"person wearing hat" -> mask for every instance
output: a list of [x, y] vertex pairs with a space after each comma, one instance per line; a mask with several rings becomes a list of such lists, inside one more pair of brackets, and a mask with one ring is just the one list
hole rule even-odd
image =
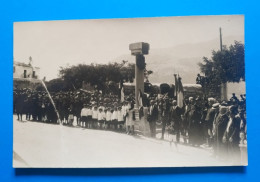
[[208, 102], [209, 108], [208, 108], [205, 120], [205, 128], [207, 132], [206, 133], [206, 143], [209, 147], [212, 146], [213, 142], [213, 136], [212, 132], [214, 119], [217, 112], [217, 109], [212, 105], [215, 103], [215, 99], [213, 98], [208, 98]]
[[186, 109], [187, 120], [189, 124], [188, 128], [189, 144], [191, 144], [193, 146], [198, 146], [200, 143], [200, 127], [201, 115], [200, 108], [195, 104], [194, 99], [195, 98], [191, 97], [189, 99], [189, 104], [187, 110]]
[[168, 98], [166, 98], [166, 99], [162, 101], [161, 109], [162, 123], [162, 134], [161, 138], [162, 140], [164, 139], [164, 135], [166, 126], [170, 124], [170, 103]]
[[170, 117], [169, 118], [174, 127], [174, 128], [176, 135], [176, 142], [178, 143], [180, 142], [180, 138], [181, 122], [182, 120], [181, 116], [183, 112], [181, 108], [177, 105], [177, 101], [173, 99], [172, 106], [170, 109], [170, 115], [169, 113]]
[[217, 116], [214, 122], [213, 129], [214, 144], [213, 147], [214, 151], [214, 155], [223, 159], [225, 159], [227, 152], [227, 147], [226, 143], [223, 143], [222, 139], [224, 135], [225, 129], [226, 131], [227, 124], [229, 120], [228, 113], [228, 108], [226, 104], [227, 103], [222, 103], [220, 107], [219, 106], [219, 111]]
[[158, 119], [158, 112], [159, 114], [157, 106], [155, 105], [155, 101], [153, 100], [151, 100], [149, 109], [148, 110], [148, 120], [150, 128], [151, 136], [151, 137], [155, 138], [156, 136], [156, 122]]
[[239, 143], [240, 137], [239, 139], [240, 128], [240, 124], [241, 120], [237, 114], [238, 114], [237, 107], [235, 106], [230, 106], [229, 111], [229, 120], [222, 139], [223, 143], [227, 144], [228, 154], [228, 158], [235, 164], [239, 164], [240, 162], [240, 154]]

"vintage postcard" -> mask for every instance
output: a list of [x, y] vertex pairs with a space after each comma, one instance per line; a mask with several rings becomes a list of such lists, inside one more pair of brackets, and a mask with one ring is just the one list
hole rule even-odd
[[244, 15], [226, 15], [224, 16], [201, 16], [113, 19], [19, 22], [14, 22], [13, 71], [13, 168], [20, 168], [93, 168], [136, 167], [172, 167], [195, 166], [235, 166], [247, 165], [247, 133], [244, 42]]

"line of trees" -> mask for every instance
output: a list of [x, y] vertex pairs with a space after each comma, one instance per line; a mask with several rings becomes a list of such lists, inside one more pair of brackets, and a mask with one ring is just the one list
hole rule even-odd
[[[93, 86], [102, 91], [107, 90], [109, 84], [117, 84], [121, 81], [126, 82], [133, 82], [135, 75], [135, 64], [131, 63], [127, 63], [129, 62], [124, 60], [120, 62], [116, 62], [105, 64], [95, 64], [93, 63], [88, 65], [86, 64], [81, 64], [73, 66], [67, 67], [61, 67], [59, 71], [59, 78], [51, 80], [46, 84], [49, 90], [54, 92], [72, 90], [80, 89], [82, 87], [82, 83], [88, 83]], [[153, 72], [150, 70], [146, 70], [145, 68], [144, 73], [145, 71], [144, 75], [148, 80], [148, 76]]]

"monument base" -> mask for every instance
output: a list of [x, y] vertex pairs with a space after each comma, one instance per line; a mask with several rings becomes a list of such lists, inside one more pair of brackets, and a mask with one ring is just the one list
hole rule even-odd
[[141, 134], [145, 136], [151, 136], [150, 131], [150, 129], [148, 121], [147, 122], [148, 108], [146, 107], [144, 107], [144, 116], [140, 118], [139, 117], [139, 109], [137, 108], [135, 108], [135, 116], [136, 118], [135, 123], [135, 127], [140, 133]]

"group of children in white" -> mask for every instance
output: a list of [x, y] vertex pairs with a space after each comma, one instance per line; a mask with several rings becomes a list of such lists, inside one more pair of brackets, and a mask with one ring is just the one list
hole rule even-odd
[[82, 108], [80, 116], [81, 116], [80, 120], [77, 123], [73, 124], [74, 118], [74, 116], [72, 112], [69, 113], [68, 124], [71, 125], [78, 125], [85, 128], [99, 129], [112, 130], [119, 131], [121, 132], [126, 131], [127, 134], [132, 134], [132, 136], [135, 132], [134, 127], [134, 122], [135, 118], [134, 113], [134, 107], [132, 103], [130, 102], [125, 101], [122, 105], [123, 106], [106, 107], [101, 105], [102, 106], [98, 106], [95, 104], [91, 105], [84, 104], [83, 108]]

